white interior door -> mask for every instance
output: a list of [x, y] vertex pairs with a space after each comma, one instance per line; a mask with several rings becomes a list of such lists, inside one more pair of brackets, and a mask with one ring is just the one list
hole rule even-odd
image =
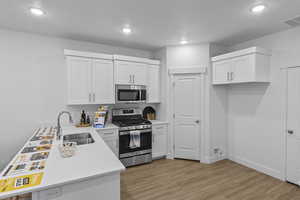
[[174, 157], [178, 158], [194, 160], [200, 160], [200, 125], [201, 121], [200, 116], [201, 94], [200, 76], [192, 75], [175, 75], [173, 85], [174, 119]]
[[287, 101], [287, 146], [286, 173], [286, 180], [295, 184], [299, 184], [300, 180], [300, 122], [300, 68], [292, 68], [288, 70]]

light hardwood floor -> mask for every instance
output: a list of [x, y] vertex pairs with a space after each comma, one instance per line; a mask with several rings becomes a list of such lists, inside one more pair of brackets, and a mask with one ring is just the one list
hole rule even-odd
[[155, 160], [152, 164], [139, 166], [130, 168], [123, 172], [121, 178], [121, 200], [300, 200], [300, 187], [281, 181], [248, 168], [228, 160], [221, 161], [211, 165], [203, 164], [194, 161], [178, 160]]

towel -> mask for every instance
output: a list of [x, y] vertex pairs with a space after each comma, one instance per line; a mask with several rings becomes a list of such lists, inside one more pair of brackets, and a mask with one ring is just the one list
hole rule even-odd
[[140, 146], [140, 131], [130, 131], [130, 142], [129, 147], [132, 149], [141, 147]]

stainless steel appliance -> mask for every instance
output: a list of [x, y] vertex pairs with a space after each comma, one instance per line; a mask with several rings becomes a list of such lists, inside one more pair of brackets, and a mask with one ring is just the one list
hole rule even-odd
[[128, 85], [116, 85], [116, 103], [145, 103], [146, 101], [147, 92], [146, 90], [146, 86]]
[[[152, 125], [150, 121], [143, 119], [142, 115], [142, 111], [139, 109], [129, 108], [131, 109], [117, 109], [112, 111], [113, 116], [112, 117], [112, 121], [115, 125], [119, 126], [119, 158], [123, 165], [127, 167], [152, 162]], [[131, 134], [134, 132], [139, 134], [139, 145], [133, 148], [131, 144], [133, 138]]]

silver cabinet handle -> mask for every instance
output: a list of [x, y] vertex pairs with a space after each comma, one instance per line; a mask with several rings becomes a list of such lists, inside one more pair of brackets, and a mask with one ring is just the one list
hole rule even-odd
[[295, 133], [294, 132], [293, 130], [287, 130], [287, 133], [291, 135]]
[[234, 80], [234, 72], [231, 72], [231, 81]]
[[91, 102], [91, 93], [89, 93], [89, 102]]
[[164, 128], [162, 125], [161, 127], [157, 127], [154, 129], [159, 130]]
[[115, 133], [113, 132], [104, 132], [103, 131], [104, 135], [110, 135]]
[[133, 75], [133, 83], [135, 83], [135, 75]]
[[95, 102], [95, 93], [93, 93], [93, 102]]
[[227, 72], [227, 81], [229, 81], [229, 72]]

